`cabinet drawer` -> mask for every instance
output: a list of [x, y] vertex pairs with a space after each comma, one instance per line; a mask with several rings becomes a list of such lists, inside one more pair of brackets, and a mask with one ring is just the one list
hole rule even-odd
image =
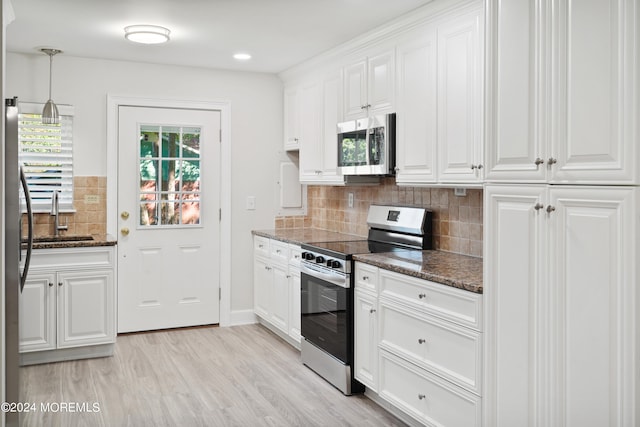
[[476, 330], [481, 331], [482, 305], [481, 295], [440, 284], [381, 269], [379, 277], [380, 298], [388, 298], [405, 304], [433, 315]]
[[258, 236], [254, 236], [254, 254], [258, 256], [262, 256], [263, 257], [268, 258], [270, 253], [269, 250], [269, 245], [270, 239], [264, 237]]
[[395, 356], [384, 351], [380, 351], [380, 396], [403, 411], [425, 424], [452, 427], [468, 427], [481, 425], [481, 402], [480, 398]]
[[379, 268], [374, 266], [358, 262], [355, 265], [355, 285], [356, 289], [364, 290], [375, 293], [377, 294], [378, 288], [378, 280]]
[[481, 336], [478, 332], [410, 310], [404, 309], [400, 306], [381, 301], [379, 306], [380, 312], [380, 347], [392, 352], [480, 396], [481, 390], [482, 349]]
[[289, 244], [279, 241], [271, 240], [269, 244], [270, 259], [273, 263], [277, 263], [283, 265], [287, 265], [289, 261]]
[[300, 266], [301, 256], [302, 251], [300, 246], [291, 244], [289, 244], [289, 265], [293, 266], [299, 269]]
[[34, 250], [31, 261], [30, 271], [45, 270], [60, 270], [71, 269], [75, 270], [84, 268], [111, 267], [114, 265], [114, 246], [106, 247], [65, 248]]

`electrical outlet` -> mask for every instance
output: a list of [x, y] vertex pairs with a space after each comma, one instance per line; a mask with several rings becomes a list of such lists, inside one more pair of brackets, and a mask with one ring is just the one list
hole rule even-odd
[[464, 188], [454, 188], [454, 194], [455, 196], [459, 196], [461, 197], [466, 196], [466, 189]]
[[246, 200], [246, 209], [249, 210], [255, 210], [256, 208], [256, 200], [255, 196], [248, 196]]
[[353, 208], [354, 204], [354, 194], [352, 193], [348, 193], [348, 206], [349, 208]]
[[85, 195], [84, 200], [85, 203], [88, 204], [95, 204], [99, 203], [99, 196], [97, 195]]

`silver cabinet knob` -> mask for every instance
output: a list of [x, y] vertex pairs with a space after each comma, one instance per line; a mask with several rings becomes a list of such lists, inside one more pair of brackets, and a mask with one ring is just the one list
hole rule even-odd
[[421, 344], [427, 343], [426, 342], [426, 340], [424, 339], [418, 339], [418, 343]]
[[549, 205], [546, 210], [548, 214], [549, 213], [550, 213], [556, 210], [557, 209], [553, 206]]
[[549, 165], [552, 165], [557, 163], [557, 159], [556, 159], [552, 157], [550, 157], [547, 162], [548, 162]]
[[400, 170], [400, 168], [396, 166], [395, 168], [394, 166], [394, 171], [397, 172], [401, 171]]
[[539, 165], [544, 163], [544, 160], [538, 157], [534, 162], [535, 165], [538, 166], [539, 166]]
[[53, 287], [53, 283], [51, 282], [47, 285], [49, 285], [49, 287]]
[[362, 279], [364, 281], [368, 281], [369, 279], [369, 277], [367, 276], [363, 276]]
[[427, 295], [425, 294], [419, 294], [418, 297], [419, 299], [423, 299], [426, 298]]
[[544, 205], [540, 203], [536, 203], [536, 205], [534, 207], [535, 210], [538, 211], [543, 208], [544, 208]]
[[418, 397], [419, 400], [424, 400], [426, 397], [427, 396], [423, 394], [419, 394]]
[[376, 309], [373, 309], [373, 308], [368, 311], [372, 314], [376, 312]]

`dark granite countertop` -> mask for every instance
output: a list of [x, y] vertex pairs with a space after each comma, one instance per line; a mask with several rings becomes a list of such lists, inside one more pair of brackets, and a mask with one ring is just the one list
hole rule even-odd
[[296, 228], [292, 229], [262, 230], [253, 230], [251, 234], [294, 244], [317, 243], [322, 242], [347, 241], [366, 240], [366, 237], [318, 229], [310, 228]]
[[[102, 235], [91, 235], [91, 239], [86, 236], [82, 236], [64, 235], [57, 239], [50, 236], [39, 236], [34, 239], [33, 249], [46, 249], [67, 248], [90, 247], [115, 246], [117, 243], [117, 239], [113, 236], [104, 234]], [[26, 249], [25, 243], [23, 239], [22, 248]]]
[[[437, 250], [425, 250], [423, 251], [402, 251], [385, 253], [354, 255], [355, 260], [400, 273], [477, 293], [483, 293], [483, 259], [479, 258]], [[346, 234], [317, 229], [281, 229], [277, 230], [254, 230], [252, 234], [298, 245], [305, 243], [341, 241], [366, 240], [366, 237]]]
[[402, 251], [385, 253], [354, 255], [354, 260], [373, 265], [388, 270], [454, 287], [476, 293], [483, 293], [483, 260], [479, 258], [447, 252], [434, 250], [426, 250], [422, 251]]

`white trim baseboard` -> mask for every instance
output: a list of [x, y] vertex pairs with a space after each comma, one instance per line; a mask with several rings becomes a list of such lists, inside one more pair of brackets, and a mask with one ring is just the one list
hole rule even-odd
[[237, 310], [231, 311], [231, 313], [228, 326], [235, 326], [258, 323], [258, 318], [254, 313], [254, 309], [249, 309], [245, 310]]

